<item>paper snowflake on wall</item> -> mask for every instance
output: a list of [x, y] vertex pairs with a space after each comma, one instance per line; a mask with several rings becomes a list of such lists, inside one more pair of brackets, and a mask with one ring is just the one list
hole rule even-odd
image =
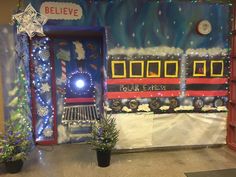
[[38, 77], [42, 77], [45, 72], [44, 71], [42, 67], [43, 66], [40, 66], [36, 67], [36, 73], [40, 76]]
[[49, 50], [43, 50], [39, 52], [40, 59], [41, 58], [44, 60], [42, 61], [47, 61], [49, 59], [50, 55], [50, 54]]
[[46, 45], [40, 40], [34, 40], [33, 43], [33, 48], [38, 49], [39, 48], [40, 49]]
[[53, 130], [50, 128], [45, 128], [43, 131], [44, 136], [47, 137], [51, 137], [53, 134]]
[[43, 83], [41, 87], [41, 91], [42, 93], [49, 92], [51, 88], [48, 83]]
[[13, 19], [14, 19], [18, 22], [17, 29], [17, 34], [24, 32], [26, 32], [30, 38], [31, 38], [37, 34], [43, 36], [45, 35], [43, 31], [43, 25], [47, 22], [47, 18], [36, 11], [31, 4], [29, 4], [24, 11], [24, 12], [13, 15]]
[[43, 117], [47, 115], [48, 113], [48, 109], [49, 108], [45, 107], [40, 106], [37, 112], [39, 116]]

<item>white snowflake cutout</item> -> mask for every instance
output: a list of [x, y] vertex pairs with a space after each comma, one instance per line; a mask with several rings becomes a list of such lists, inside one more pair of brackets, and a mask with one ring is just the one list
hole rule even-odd
[[33, 48], [38, 49], [39, 47], [39, 49], [43, 47], [45, 45], [42, 41], [36, 40], [33, 42]]
[[40, 106], [37, 112], [40, 117], [43, 117], [47, 115], [48, 113], [49, 112], [47, 107]]
[[42, 83], [41, 90], [42, 93], [49, 92], [51, 88], [48, 83]]
[[46, 137], [51, 137], [53, 134], [53, 130], [50, 128], [45, 128], [43, 131], [43, 135]]
[[40, 58], [41, 58], [45, 61], [47, 61], [49, 59], [50, 55], [50, 54], [49, 50], [43, 50], [39, 52], [39, 54]]
[[36, 68], [36, 72], [40, 77], [44, 76], [42, 75], [46, 73], [44, 71], [42, 67], [43, 66], [37, 66]]

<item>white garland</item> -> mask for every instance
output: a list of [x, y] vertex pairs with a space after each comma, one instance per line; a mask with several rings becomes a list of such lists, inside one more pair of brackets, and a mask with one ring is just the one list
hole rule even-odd
[[117, 48], [117, 47], [112, 49], [108, 51], [108, 55], [115, 55], [124, 54], [129, 56], [136, 55], [153, 55], [158, 56], [175, 55], [179, 55], [183, 54], [183, 50], [179, 48], [163, 46], [159, 46], [159, 47], [140, 48], [123, 48], [125, 47]]
[[215, 47], [217, 48], [211, 48], [207, 49], [203, 48], [195, 49], [191, 49], [191, 48], [186, 50], [186, 55], [189, 56], [198, 56], [202, 57], [207, 56], [218, 56], [216, 55], [227, 56], [228, 54], [228, 50], [226, 49]]
[[[169, 55], [173, 55], [178, 56], [184, 54], [184, 52], [183, 50], [179, 48], [163, 46], [158, 46], [160, 47], [139, 48], [131, 48], [117, 47], [112, 49], [108, 51], [108, 55], [125, 55], [129, 56], [138, 55], [148, 55], [159, 56], [163, 57]], [[216, 55], [227, 56], [228, 54], [228, 50], [222, 48], [217, 47], [213, 48], [206, 49], [206, 48], [191, 49], [191, 48], [186, 50], [185, 53], [188, 56], [198, 56], [202, 57], [207, 56], [218, 56]]]

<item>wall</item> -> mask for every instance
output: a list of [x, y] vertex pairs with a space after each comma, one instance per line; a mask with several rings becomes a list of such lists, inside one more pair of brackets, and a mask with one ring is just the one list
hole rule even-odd
[[[83, 10], [83, 14], [80, 20], [49, 20], [46, 25], [62, 26], [70, 28], [71, 26], [90, 27], [106, 27], [106, 39], [109, 57], [116, 55], [132, 55], [137, 53], [142, 56], [155, 55], [163, 60], [173, 58], [179, 56], [184, 66], [191, 57], [195, 59], [197, 57], [202, 60], [219, 59], [228, 60], [227, 56], [229, 45], [229, 28], [228, 24], [229, 20], [229, 6], [224, 4], [192, 3], [179, 2], [173, 3], [157, 3], [154, 1], [142, 0], [133, 0], [127, 1], [123, 0], [109, 1], [75, 1], [71, 0], [70, 2], [74, 2], [80, 5]], [[145, 113], [143, 111], [139, 113], [121, 113], [114, 115], [117, 119], [119, 128], [121, 131], [119, 144], [120, 148], [132, 148], [141, 147], [164, 146], [194, 145], [205, 144], [217, 144], [225, 143], [225, 125], [226, 113], [212, 113], [211, 109], [207, 115], [206, 113], [200, 114], [196, 113], [190, 114], [183, 113], [177, 114], [161, 114]], [[199, 35], [196, 30], [199, 21], [204, 19], [210, 21], [213, 28], [209, 35]], [[31, 1], [34, 8], [39, 12], [41, 4], [46, 1]], [[140, 140], [136, 146], [132, 146], [136, 143], [131, 140]], [[141, 132], [146, 125], [146, 134]], [[153, 48], [158, 49], [156, 53], [153, 53]], [[185, 81], [185, 72], [181, 76]], [[192, 138], [197, 141], [185, 141]], [[193, 10], [195, 15], [189, 15]], [[176, 135], [173, 139], [167, 138]], [[161, 51], [163, 45], [165, 50]], [[175, 141], [164, 141], [166, 139]], [[148, 142], [144, 141], [146, 137]], [[182, 138], [185, 134], [187, 137]], [[52, 13], [56, 13], [52, 9]], [[184, 88], [181, 88], [184, 93]]]
[[[1, 11], [0, 20], [0, 25], [6, 25], [10, 23], [11, 21], [11, 16], [16, 8], [17, 0], [7, 0], [9, 1], [4, 1], [4, 2], [0, 7], [0, 13]], [[0, 99], [0, 131], [1, 133], [4, 129], [4, 103], [3, 94], [3, 90], [2, 85], [3, 87], [2, 81], [3, 83], [2, 74], [2, 68], [0, 67]]]
[[11, 21], [11, 16], [14, 12], [16, 8], [17, 4], [17, 1], [19, 0], [7, 0], [6, 2], [5, 0], [3, 4], [3, 1], [0, 7], [0, 13], [1, 11], [0, 20], [0, 24], [9, 24]]

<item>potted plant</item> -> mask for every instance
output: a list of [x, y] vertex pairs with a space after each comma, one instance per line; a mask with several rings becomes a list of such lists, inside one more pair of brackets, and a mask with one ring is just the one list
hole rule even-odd
[[116, 125], [114, 117], [105, 113], [105, 116], [103, 117], [92, 125], [91, 139], [91, 143], [96, 150], [97, 156], [98, 166], [102, 167], [106, 167], [110, 165], [111, 150], [114, 148], [118, 140], [119, 132], [116, 128]]
[[0, 134], [0, 162], [4, 162], [6, 169], [6, 171], [10, 173], [16, 173], [20, 171], [23, 165], [23, 160], [27, 158], [28, 153], [32, 150], [33, 145], [31, 137], [31, 132], [28, 131], [29, 129], [20, 118], [15, 118], [17, 119], [9, 119], [6, 123], [6, 130], [4, 134]]

